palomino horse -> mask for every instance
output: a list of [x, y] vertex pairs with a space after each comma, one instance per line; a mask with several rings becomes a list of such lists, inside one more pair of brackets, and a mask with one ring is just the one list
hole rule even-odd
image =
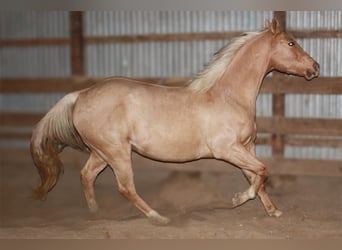
[[89, 88], [68, 94], [53, 107], [38, 124], [33, 134], [31, 142], [31, 152], [33, 160], [38, 169], [41, 179], [41, 184], [35, 191], [36, 197], [43, 199], [56, 183], [63, 167], [58, 155], [66, 145], [79, 149], [89, 151], [90, 156], [81, 172], [81, 179], [87, 203], [91, 212], [98, 209], [94, 192], [94, 182], [96, 177], [106, 166], [110, 166], [115, 174], [119, 191], [155, 224], [164, 225], [170, 221], [154, 210], [137, 194], [134, 183], [131, 162], [131, 149], [154, 160], [173, 162], [184, 162], [204, 158], [215, 158], [229, 162], [241, 168], [251, 184], [247, 190], [236, 194], [232, 201], [234, 206], [238, 206], [258, 195], [265, 209], [270, 216], [280, 217], [281, 213], [274, 205], [265, 189], [264, 182], [268, 175], [266, 166], [255, 157], [256, 123], [256, 98], [265, 75], [272, 70], [303, 76], [309, 80], [319, 75], [319, 64], [302, 49], [289, 35], [280, 31], [278, 21], [274, 18], [271, 23], [266, 20], [266, 28], [258, 32], [251, 32], [235, 39], [229, 45], [222, 48], [204, 70], [186, 85], [181, 87], [172, 87], [160, 86], [131, 79], [114, 77], [105, 79]]

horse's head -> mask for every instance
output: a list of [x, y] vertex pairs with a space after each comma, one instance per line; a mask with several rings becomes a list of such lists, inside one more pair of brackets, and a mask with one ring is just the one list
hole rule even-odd
[[280, 31], [279, 23], [277, 19], [273, 19], [271, 24], [267, 19], [266, 23], [266, 27], [272, 36], [271, 53], [270, 68], [282, 72], [295, 75], [304, 76], [308, 80], [318, 77], [319, 73], [319, 65], [310, 55], [306, 53], [296, 41], [290, 36], [287, 33]]

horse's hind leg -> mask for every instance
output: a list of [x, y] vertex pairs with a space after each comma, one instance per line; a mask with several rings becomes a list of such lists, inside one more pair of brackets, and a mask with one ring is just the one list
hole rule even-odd
[[98, 174], [106, 167], [107, 163], [100, 158], [96, 153], [92, 152], [91, 151], [90, 156], [85, 165], [81, 171], [81, 180], [83, 187], [83, 189], [85, 196], [89, 209], [91, 212], [95, 212], [98, 210], [98, 206], [95, 198], [94, 185], [95, 180]]
[[129, 147], [129, 150], [123, 150], [122, 148], [111, 151], [111, 155], [106, 155], [108, 158], [108, 162], [115, 174], [117, 181], [119, 191], [123, 195], [130, 201], [142, 212], [146, 215], [152, 224], [161, 225], [167, 225], [170, 221], [169, 219], [160, 215], [154, 210], [137, 194], [134, 183], [132, 166], [131, 165], [131, 152]]

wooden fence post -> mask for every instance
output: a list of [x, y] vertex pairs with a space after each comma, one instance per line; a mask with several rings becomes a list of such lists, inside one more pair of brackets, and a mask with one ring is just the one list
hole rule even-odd
[[[273, 117], [277, 118], [286, 116], [285, 115], [285, 94], [273, 94], [272, 101], [272, 113]], [[284, 135], [280, 134], [272, 134], [272, 156], [275, 157], [283, 157], [284, 155]], [[274, 11], [273, 15], [279, 22], [281, 30], [286, 31], [286, 11]], [[276, 72], [274, 72], [274, 76], [272, 77], [283, 77], [285, 76], [280, 76], [280, 74]]]
[[71, 42], [70, 40], [71, 52], [71, 70], [72, 76], [79, 75], [84, 75], [84, 50], [83, 23], [83, 13], [80, 11], [71, 11], [70, 14], [70, 34]]

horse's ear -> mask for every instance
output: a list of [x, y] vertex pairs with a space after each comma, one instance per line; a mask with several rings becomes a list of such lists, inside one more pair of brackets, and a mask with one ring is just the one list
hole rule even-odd
[[266, 29], [270, 29], [270, 22], [267, 18], [265, 21], [265, 27]]
[[275, 17], [274, 19], [273, 17], [272, 22], [269, 28], [270, 28], [270, 29], [273, 34], [277, 34], [280, 33], [280, 27], [279, 22]]

